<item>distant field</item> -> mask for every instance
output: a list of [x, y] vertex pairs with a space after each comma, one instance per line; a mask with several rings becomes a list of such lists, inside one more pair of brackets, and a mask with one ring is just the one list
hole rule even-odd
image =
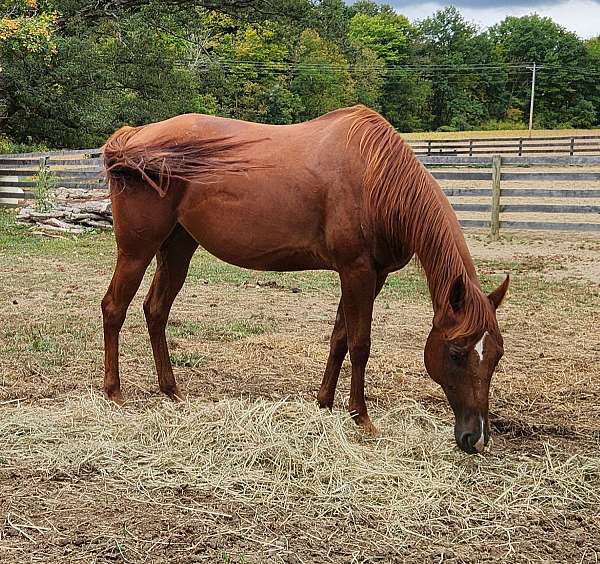
[[[503, 137], [529, 137], [529, 130], [492, 130], [486, 131], [434, 132], [424, 132], [402, 133], [403, 137], [408, 140], [450, 139], [490, 138]], [[558, 137], [565, 136], [600, 135], [600, 129], [564, 129], [560, 130], [536, 130], [532, 131], [532, 137]]]

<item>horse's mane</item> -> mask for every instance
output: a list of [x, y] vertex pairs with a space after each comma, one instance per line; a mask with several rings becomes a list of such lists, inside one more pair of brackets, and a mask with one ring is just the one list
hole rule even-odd
[[393, 253], [405, 254], [407, 248], [414, 252], [425, 271], [435, 311], [449, 307], [452, 289], [457, 278], [461, 277], [466, 292], [463, 307], [464, 314], [448, 335], [450, 339], [469, 338], [495, 326], [493, 311], [487, 298], [481, 291], [457, 218], [437, 182], [418, 160], [410, 147], [384, 118], [377, 113], [363, 106], [356, 106], [347, 116], [351, 123], [348, 133], [348, 144], [357, 136], [360, 152], [365, 161], [365, 170], [363, 180], [365, 193], [364, 206], [365, 218], [377, 235], [383, 237]]
[[117, 186], [124, 187], [126, 175], [138, 175], [154, 189], [161, 197], [165, 196], [172, 178], [188, 181], [205, 181], [212, 176], [223, 172], [234, 173], [243, 173], [258, 166], [251, 164], [248, 160], [239, 157], [239, 149], [255, 141], [234, 140], [228, 137], [202, 139], [196, 138], [184, 141], [179, 141], [168, 136], [158, 136], [150, 142], [141, 142], [138, 134], [147, 126], [133, 127], [125, 126], [116, 131], [108, 140], [103, 148], [105, 170], [112, 190]]

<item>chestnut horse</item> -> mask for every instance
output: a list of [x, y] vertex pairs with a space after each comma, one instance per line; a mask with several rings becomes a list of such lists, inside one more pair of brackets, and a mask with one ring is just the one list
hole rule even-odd
[[331, 408], [342, 362], [349, 350], [352, 369], [349, 409], [356, 422], [368, 432], [377, 432], [369, 419], [364, 394], [364, 373], [369, 355], [373, 304], [389, 273], [404, 267], [415, 254], [426, 274], [434, 311], [433, 325], [425, 346], [425, 364], [429, 375], [441, 385], [455, 414], [455, 436], [458, 446], [466, 452], [482, 452], [489, 439], [488, 402], [490, 379], [504, 349], [495, 313], [507, 290], [508, 279], [488, 296], [482, 292], [469, 251], [454, 213], [440, 187], [386, 120], [363, 105], [334, 111], [309, 122], [284, 126], [266, 125], [191, 113], [141, 127], [123, 127], [104, 146], [105, 167], [110, 185], [118, 255], [114, 275], [102, 303], [105, 347], [105, 394], [117, 404], [122, 404], [118, 363], [118, 338], [130, 303], [151, 260], [157, 256], [157, 270], [143, 305], [161, 390], [173, 399], [184, 398], [174, 378], [164, 331], [170, 309], [185, 280], [190, 260], [199, 245], [223, 261], [250, 269], [282, 271], [329, 269], [339, 273], [342, 294], [331, 338], [329, 355], [318, 397], [320, 406]]

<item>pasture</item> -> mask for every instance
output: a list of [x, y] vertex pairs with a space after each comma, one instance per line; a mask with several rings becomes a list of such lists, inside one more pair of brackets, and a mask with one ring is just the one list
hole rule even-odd
[[600, 242], [597, 235], [506, 233], [494, 244], [483, 234], [466, 232], [485, 290], [496, 286], [505, 272], [512, 273], [510, 296], [498, 314], [507, 350], [493, 381], [490, 400], [493, 446], [484, 456], [467, 456], [455, 447], [452, 432], [453, 418], [442, 392], [426, 375], [421, 357], [432, 314], [425, 282], [414, 264], [390, 277], [375, 305], [372, 352], [367, 373], [367, 393], [371, 416], [382, 435], [375, 439], [362, 436], [345, 411], [349, 380], [348, 361], [344, 364], [333, 413], [319, 410], [314, 402], [325, 364], [339, 293], [336, 275], [322, 272], [278, 274], [239, 270], [199, 251], [193, 260], [188, 279], [172, 310], [168, 336], [177, 379], [190, 396], [184, 404], [173, 404], [159, 393], [141, 306], [152, 276], [148, 272], [123, 328], [121, 344], [122, 382], [128, 404], [119, 410], [102, 399], [102, 324], [99, 304], [112, 274], [115, 253], [112, 233], [42, 239], [15, 225], [9, 211], [0, 213], [0, 237], [0, 561], [5, 562], [377, 562], [598, 561], [600, 530], [600, 271]]

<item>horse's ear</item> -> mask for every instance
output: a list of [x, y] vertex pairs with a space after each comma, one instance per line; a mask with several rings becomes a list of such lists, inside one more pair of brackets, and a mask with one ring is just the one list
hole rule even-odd
[[459, 313], [463, 309], [465, 301], [466, 293], [466, 289], [463, 277], [459, 275], [452, 284], [449, 295], [449, 303], [454, 313]]
[[496, 310], [500, 306], [505, 297], [506, 293], [508, 289], [510, 280], [509, 275], [507, 275], [505, 281], [495, 290], [488, 295], [488, 298]]

